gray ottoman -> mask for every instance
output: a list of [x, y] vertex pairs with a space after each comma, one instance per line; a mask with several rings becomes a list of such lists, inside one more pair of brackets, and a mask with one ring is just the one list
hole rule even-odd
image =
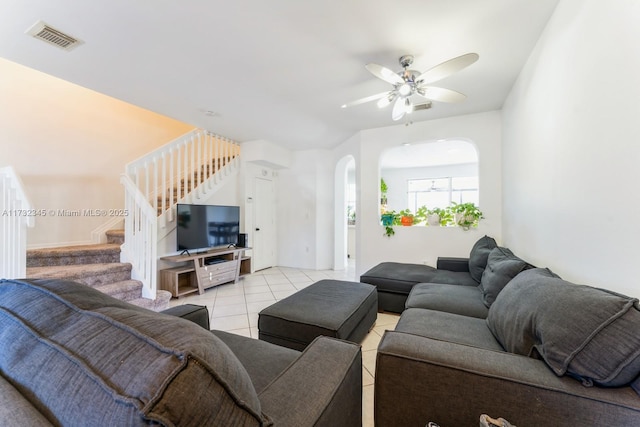
[[259, 339], [279, 345], [298, 350], [302, 350], [318, 336], [322, 335], [339, 338], [358, 343], [362, 341], [372, 327], [377, 317], [377, 293], [375, 287], [364, 283], [333, 280], [321, 280], [260, 311], [258, 321]]

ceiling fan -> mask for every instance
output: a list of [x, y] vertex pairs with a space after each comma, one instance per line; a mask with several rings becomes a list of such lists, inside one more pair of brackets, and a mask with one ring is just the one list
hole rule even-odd
[[410, 99], [413, 95], [418, 95], [429, 100], [452, 103], [463, 101], [466, 97], [463, 93], [448, 89], [428, 85], [465, 68], [478, 60], [479, 55], [475, 53], [467, 53], [439, 64], [422, 73], [409, 69], [415, 58], [411, 55], [405, 55], [398, 58], [403, 70], [397, 73], [383, 66], [373, 63], [366, 64], [366, 68], [371, 74], [394, 86], [392, 90], [370, 96], [342, 105], [343, 108], [378, 100], [377, 105], [381, 109], [394, 102], [391, 118], [395, 121], [402, 119], [407, 113], [411, 113], [415, 108]]

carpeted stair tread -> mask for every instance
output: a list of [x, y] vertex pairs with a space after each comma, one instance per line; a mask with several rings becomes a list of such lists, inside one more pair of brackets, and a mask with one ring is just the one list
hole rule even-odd
[[158, 289], [155, 301], [142, 297], [143, 284], [139, 281], [131, 279], [132, 266], [128, 263], [120, 263], [120, 257], [121, 247], [124, 242], [124, 229], [114, 229], [106, 232], [107, 244], [100, 244], [65, 246], [27, 250], [26, 278], [46, 278], [70, 280], [85, 284], [115, 298], [155, 311], [167, 310], [172, 293]]
[[115, 244], [122, 245], [124, 242], [124, 229], [114, 229], [110, 230], [108, 230], [105, 234], [107, 238], [107, 243], [111, 244]]
[[131, 279], [131, 264], [127, 263], [101, 263], [97, 264], [89, 264], [58, 266], [34, 267], [28, 267], [26, 272], [27, 278], [54, 278], [72, 280], [83, 283], [93, 287], [104, 284], [123, 281]]
[[155, 311], [161, 311], [169, 308], [169, 302], [171, 298], [171, 293], [167, 291], [159, 290], [157, 292], [156, 299], [154, 300], [149, 299], [140, 297], [132, 300], [127, 300], [127, 302], [135, 305], [149, 309]]
[[120, 300], [129, 301], [140, 298], [143, 286], [142, 282], [130, 279], [118, 282], [103, 284], [95, 286], [95, 289], [99, 290], [104, 293]]
[[120, 260], [120, 244], [97, 244], [87, 245], [65, 246], [49, 248], [33, 249], [27, 251], [27, 267], [56, 266], [67, 266], [81, 264], [116, 263]]

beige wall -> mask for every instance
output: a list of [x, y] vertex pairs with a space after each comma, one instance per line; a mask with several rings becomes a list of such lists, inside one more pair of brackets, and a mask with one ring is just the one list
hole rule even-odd
[[191, 130], [192, 126], [137, 107], [0, 58], [0, 166], [13, 166], [22, 179], [33, 207], [50, 212], [55, 211], [57, 215], [37, 218], [35, 227], [28, 232], [28, 247], [43, 247], [61, 244], [77, 244], [90, 242], [91, 231], [113, 218], [67, 217], [58, 214], [57, 210], [108, 209], [123, 208], [124, 193], [118, 179], [127, 163]]

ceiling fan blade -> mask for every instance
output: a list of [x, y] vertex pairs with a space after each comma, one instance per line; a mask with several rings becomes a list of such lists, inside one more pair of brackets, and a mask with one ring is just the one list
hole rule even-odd
[[341, 108], [345, 108], [377, 100], [386, 96], [390, 96], [391, 92], [384, 92], [382, 93], [381, 93], [370, 96], [353, 101], [342, 105]]
[[469, 53], [444, 62], [431, 68], [420, 75], [415, 81], [425, 85], [442, 79], [454, 73], [463, 69], [477, 61], [479, 59], [479, 55], [475, 53]]
[[374, 63], [370, 63], [365, 65], [366, 69], [375, 76], [393, 85], [400, 84], [404, 83], [404, 80], [398, 74], [387, 68]]
[[404, 98], [399, 97], [395, 102], [392, 112], [392, 119], [395, 121], [402, 119], [406, 113], [405, 100]]
[[428, 99], [436, 101], [451, 103], [455, 103], [460, 102], [466, 99], [466, 95], [456, 91], [439, 87], [425, 86], [417, 88], [416, 93]]

